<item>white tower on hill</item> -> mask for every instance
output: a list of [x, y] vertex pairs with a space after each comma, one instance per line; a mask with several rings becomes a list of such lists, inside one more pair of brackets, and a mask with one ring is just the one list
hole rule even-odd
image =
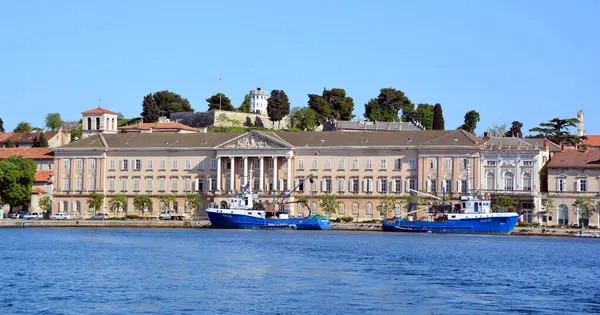
[[251, 90], [249, 94], [250, 98], [250, 112], [265, 115], [267, 114], [267, 103], [268, 95], [267, 91], [261, 89], [260, 87], [255, 90]]

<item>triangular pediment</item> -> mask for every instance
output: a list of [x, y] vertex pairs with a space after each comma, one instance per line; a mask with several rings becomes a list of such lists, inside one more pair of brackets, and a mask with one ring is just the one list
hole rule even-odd
[[261, 132], [252, 131], [234, 138], [215, 147], [218, 149], [260, 149], [288, 149], [292, 147], [289, 143], [276, 138], [265, 134]]

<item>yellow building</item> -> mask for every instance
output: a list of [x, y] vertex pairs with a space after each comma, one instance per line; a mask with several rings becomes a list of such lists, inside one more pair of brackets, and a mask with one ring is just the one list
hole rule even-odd
[[[443, 187], [452, 198], [469, 187], [479, 187], [479, 148], [473, 135], [459, 130], [445, 131], [304, 132], [193, 133], [172, 133], [150, 134], [141, 133], [97, 134], [62, 147], [55, 149], [55, 201], [54, 210], [85, 217], [94, 213], [87, 206], [86, 201], [91, 191], [107, 195], [103, 212], [110, 213], [107, 202], [114, 194], [123, 194], [128, 198], [127, 213], [134, 213], [133, 198], [138, 195], [150, 195], [153, 199], [152, 215], [156, 215], [160, 209], [159, 196], [170, 193], [177, 196], [176, 211], [194, 216], [201, 214], [188, 207], [185, 196], [191, 193], [200, 194], [204, 208], [210, 202], [227, 202], [234, 192], [247, 185], [263, 200], [273, 201], [274, 195], [281, 196], [299, 186], [292, 198], [305, 197], [313, 211], [321, 213], [319, 198], [325, 194], [335, 194], [339, 202], [336, 216], [352, 216], [360, 221], [381, 217], [377, 207], [381, 196], [407, 196], [407, 188], [429, 192], [441, 196]], [[296, 214], [308, 212], [292, 204], [291, 211]], [[300, 183], [307, 176], [313, 177], [312, 183]], [[393, 211], [398, 213], [403, 205], [400, 200]]]

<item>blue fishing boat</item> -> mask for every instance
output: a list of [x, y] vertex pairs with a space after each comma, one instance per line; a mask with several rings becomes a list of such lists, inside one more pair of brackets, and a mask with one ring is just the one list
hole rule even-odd
[[[418, 204], [412, 202], [409, 206], [409, 210], [406, 215], [392, 218], [383, 221], [382, 226], [384, 231], [410, 232], [429, 233], [458, 233], [509, 234], [514, 228], [518, 221], [519, 213], [505, 213], [492, 211], [490, 196], [481, 196], [475, 193], [461, 196], [458, 203], [447, 203], [442, 199], [442, 203], [432, 204], [428, 204], [426, 208], [413, 210]], [[426, 211], [425, 215], [419, 215], [422, 211]]]
[[265, 207], [259, 200], [258, 196], [250, 191], [245, 191], [238, 193], [236, 197], [230, 198], [230, 204], [219, 207], [212, 205], [204, 210], [207, 212], [212, 227], [219, 228], [244, 229], [286, 229], [309, 230], [325, 230], [330, 229], [330, 221], [327, 217], [316, 214], [310, 214], [310, 208], [308, 217], [296, 216], [298, 217], [291, 216], [285, 200], [297, 189], [299, 185], [283, 197], [281, 201], [274, 200], [272, 207]]

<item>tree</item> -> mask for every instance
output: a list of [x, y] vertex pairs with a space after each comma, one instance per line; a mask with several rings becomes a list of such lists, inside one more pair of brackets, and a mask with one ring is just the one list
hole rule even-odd
[[554, 200], [549, 198], [543, 198], [541, 201], [542, 208], [546, 209], [547, 216], [551, 217], [553, 215], [553, 211], [555, 208]]
[[142, 105], [143, 109], [141, 116], [145, 122], [156, 122], [160, 116], [167, 116], [171, 113], [178, 112], [192, 112], [194, 111], [188, 100], [176, 93], [165, 90], [149, 94], [144, 97]]
[[403, 112], [403, 121], [408, 121], [412, 118], [410, 114], [414, 111], [414, 105], [402, 91], [391, 88], [382, 88], [378, 97], [370, 100], [365, 106], [365, 112], [364, 117], [372, 121], [399, 121], [398, 113], [401, 109]]
[[63, 126], [63, 122], [60, 113], [48, 113], [46, 117], [45, 122], [45, 126], [50, 130], [54, 132], [60, 130]]
[[32, 130], [32, 126], [27, 122], [20, 122], [17, 126], [13, 131], [16, 132], [31, 132]]
[[519, 138], [523, 137], [522, 131], [521, 130], [524, 124], [518, 121], [512, 121], [510, 129], [506, 132], [505, 136], [510, 137], [514, 137]]
[[539, 127], [535, 127], [529, 130], [531, 132], [537, 132], [537, 134], [532, 137], [539, 138], [545, 138], [555, 143], [560, 144], [573, 145], [582, 143], [582, 137], [577, 136], [576, 134], [571, 134], [568, 128], [575, 127], [578, 122], [578, 118], [559, 119], [561, 118], [554, 118], [548, 122], [540, 123]]
[[94, 210], [94, 214], [96, 214], [103, 207], [104, 201], [105, 196], [102, 194], [94, 193], [90, 193], [88, 198], [87, 201], [88, 207]]
[[415, 115], [415, 120], [419, 121], [423, 127], [427, 130], [433, 130], [434, 108], [435, 107], [429, 104], [418, 104], [417, 109]]
[[81, 120], [80, 122], [77, 126], [77, 127], [72, 130], [71, 131], [71, 141], [74, 141], [82, 138], [82, 127]]
[[[208, 109], [209, 111], [216, 110], [233, 111], [234, 109], [233, 105], [232, 105], [230, 100], [227, 96], [222, 93], [218, 93], [206, 99], [206, 102], [208, 102]], [[249, 110], [249, 106], [248, 104], [248, 108]]]
[[336, 196], [332, 194], [326, 194], [320, 197], [320, 206], [323, 210], [323, 214], [324, 213], [329, 216], [331, 214], [335, 214], [336, 212], [336, 207], [338, 206], [338, 202]]
[[492, 208], [494, 211], [501, 212], [513, 212], [516, 204], [516, 200], [513, 197], [509, 196], [497, 195], [493, 195], [492, 198]]
[[113, 196], [113, 197], [109, 202], [109, 209], [115, 213], [115, 216], [119, 210], [124, 210], [127, 204], [127, 198], [122, 194], [117, 194]]
[[436, 103], [434, 107], [433, 126], [433, 130], [444, 130], [445, 128], [445, 123], [443, 115], [441, 104], [437, 103]]
[[240, 112], [249, 113], [250, 111], [250, 98], [249, 94], [245, 94], [243, 102], [240, 105], [238, 109]]
[[477, 126], [477, 124], [480, 120], [480, 115], [477, 111], [473, 110], [471, 110], [465, 114], [464, 120], [464, 124], [459, 127], [458, 128], [458, 129], [462, 129], [473, 134], [475, 133], [475, 130]]
[[165, 194], [167, 195], [162, 195], [160, 198], [161, 203], [160, 205], [162, 210], [172, 209], [172, 207], [175, 201], [176, 201], [176, 197], [175, 196], [170, 194]]
[[575, 214], [580, 218], [578, 224], [583, 227], [583, 226], [587, 227], [589, 223], [589, 220], [596, 211], [595, 204], [591, 198], [587, 197], [588, 198], [576, 198], [573, 204], [573, 210]]
[[4, 204], [8, 204], [12, 207], [28, 203], [31, 197], [31, 193], [36, 171], [36, 167], [32, 160], [17, 156], [12, 156], [6, 159], [0, 160], [0, 199]]
[[267, 113], [271, 121], [276, 122], [274, 121], [280, 122], [284, 117], [290, 113], [290, 105], [288, 97], [283, 90], [272, 90], [270, 96], [267, 101]]
[[340, 88], [334, 88], [330, 90], [324, 89], [321, 95], [313, 94], [309, 94], [308, 106], [317, 113], [318, 118], [323, 121], [344, 120], [350, 120], [354, 117], [353, 113], [354, 107], [354, 103], [352, 98], [347, 96], [345, 90]]
[[498, 124], [493, 124], [493, 125], [487, 128], [487, 133], [492, 137], [504, 137], [507, 132], [507, 126], [506, 124], [496, 125]]
[[392, 196], [384, 196], [380, 197], [380, 205], [376, 207], [382, 217], [386, 218], [389, 210], [394, 208], [394, 207], [396, 203], [396, 198]]
[[3, 121], [0, 117], [0, 132], [3, 132], [1, 133], [5, 132], [5, 130], [3, 125]]
[[291, 120], [291, 127], [299, 129], [305, 131], [314, 131], [317, 125], [317, 113], [312, 109], [308, 107], [296, 107], [292, 109], [290, 116]]
[[34, 138], [33, 142], [32, 147], [41, 147], [45, 148], [49, 147], [48, 141], [46, 139], [43, 131], [42, 131], [38, 133], [38, 135]]
[[152, 209], [152, 201], [150, 197], [146, 195], [139, 195], [134, 198], [133, 203], [135, 209], [141, 212], [142, 216], [144, 216], [144, 211], [147, 210]]
[[199, 210], [201, 199], [200, 194], [196, 193], [190, 193], [185, 196], [186, 200], [188, 203], [189, 208], [194, 210], [194, 214], [195, 212], [195, 211]]
[[38, 201], [38, 207], [44, 212], [51, 212], [51, 207], [52, 201], [50, 197], [48, 196], [42, 196]]

